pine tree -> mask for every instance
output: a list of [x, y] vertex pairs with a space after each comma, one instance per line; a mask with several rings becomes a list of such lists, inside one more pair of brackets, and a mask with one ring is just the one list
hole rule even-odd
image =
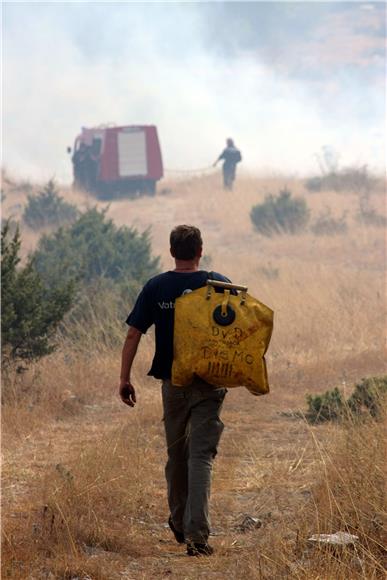
[[2, 300], [2, 364], [6, 367], [13, 362], [17, 362], [19, 370], [25, 369], [28, 363], [52, 352], [55, 347], [53, 340], [56, 328], [66, 312], [70, 309], [74, 292], [73, 285], [69, 283], [49, 289], [45, 287], [39, 273], [35, 270], [33, 260], [29, 259], [25, 266], [21, 266], [19, 254], [21, 243], [19, 229], [10, 237], [8, 221], [2, 229], [1, 238], [2, 243], [1, 252]]

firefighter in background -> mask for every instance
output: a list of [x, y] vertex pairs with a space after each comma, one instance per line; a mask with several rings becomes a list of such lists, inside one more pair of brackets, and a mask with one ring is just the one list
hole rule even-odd
[[87, 147], [85, 143], [81, 142], [79, 148], [75, 150], [72, 157], [74, 180], [74, 186], [81, 189], [85, 188], [86, 182], [86, 167]]
[[99, 170], [100, 154], [100, 140], [93, 140], [92, 145], [87, 148], [87, 153], [85, 161], [85, 167], [86, 179], [85, 188], [89, 191], [95, 191], [97, 187], [97, 182]]
[[72, 157], [72, 161], [74, 169], [74, 186], [88, 191], [95, 191], [97, 184], [97, 180], [99, 169], [99, 164], [100, 156], [98, 143], [94, 142], [91, 146], [81, 142], [79, 148], [74, 153]]
[[236, 166], [242, 159], [240, 151], [235, 147], [233, 139], [229, 138], [226, 141], [226, 147], [220, 155], [213, 165], [215, 167], [220, 160], [224, 160], [223, 167], [222, 166], [223, 175], [224, 189], [228, 190], [232, 190], [236, 172]]

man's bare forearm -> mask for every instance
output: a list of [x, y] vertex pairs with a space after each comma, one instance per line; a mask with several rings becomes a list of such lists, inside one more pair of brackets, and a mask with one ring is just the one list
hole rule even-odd
[[120, 377], [121, 381], [130, 381], [130, 374], [134, 358], [135, 358], [138, 346], [142, 335], [140, 331], [133, 327], [129, 327], [128, 333], [124, 344], [122, 352], [121, 367], [121, 372]]

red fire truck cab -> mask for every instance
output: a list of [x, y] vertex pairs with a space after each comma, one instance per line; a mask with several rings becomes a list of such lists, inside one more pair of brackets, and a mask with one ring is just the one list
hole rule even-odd
[[154, 195], [156, 190], [156, 182], [163, 177], [163, 167], [160, 147], [156, 127], [151, 125], [133, 126], [82, 128], [82, 132], [76, 137], [72, 157], [74, 180], [74, 185], [87, 190], [102, 198], [107, 198], [121, 194], [131, 194], [142, 193]]

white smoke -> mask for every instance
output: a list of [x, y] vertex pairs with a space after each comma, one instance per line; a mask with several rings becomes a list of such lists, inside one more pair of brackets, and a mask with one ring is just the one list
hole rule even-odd
[[[4, 30], [4, 86], [3, 163], [11, 173], [36, 179], [44, 179], [54, 176], [61, 181], [71, 182], [71, 167], [65, 148], [72, 144], [81, 127], [107, 123], [126, 124], [154, 124], [158, 127], [165, 167], [173, 169], [192, 169], [210, 166], [223, 147], [226, 137], [232, 137], [242, 151], [244, 168], [256, 172], [267, 170], [304, 173], [318, 170], [316, 155], [325, 144], [339, 151], [342, 164], [365, 164], [381, 170], [384, 162], [385, 133], [382, 129], [383, 89], [372, 83], [340, 83], [339, 76], [326, 83], [323, 94], [318, 94], [322, 85], [305, 77], [286, 74], [286, 61], [279, 67], [272, 66], [267, 56], [271, 46], [265, 47], [266, 59], [260, 58], [259, 51], [234, 48], [230, 54], [216, 48], [216, 38], [212, 44], [205, 33], [205, 4], [160, 4], [102, 5], [85, 3], [77, 5], [8, 4], [5, 9]], [[373, 114], [369, 117], [359, 114], [361, 102], [366, 102]], [[320, 66], [316, 61], [316, 77]]]

